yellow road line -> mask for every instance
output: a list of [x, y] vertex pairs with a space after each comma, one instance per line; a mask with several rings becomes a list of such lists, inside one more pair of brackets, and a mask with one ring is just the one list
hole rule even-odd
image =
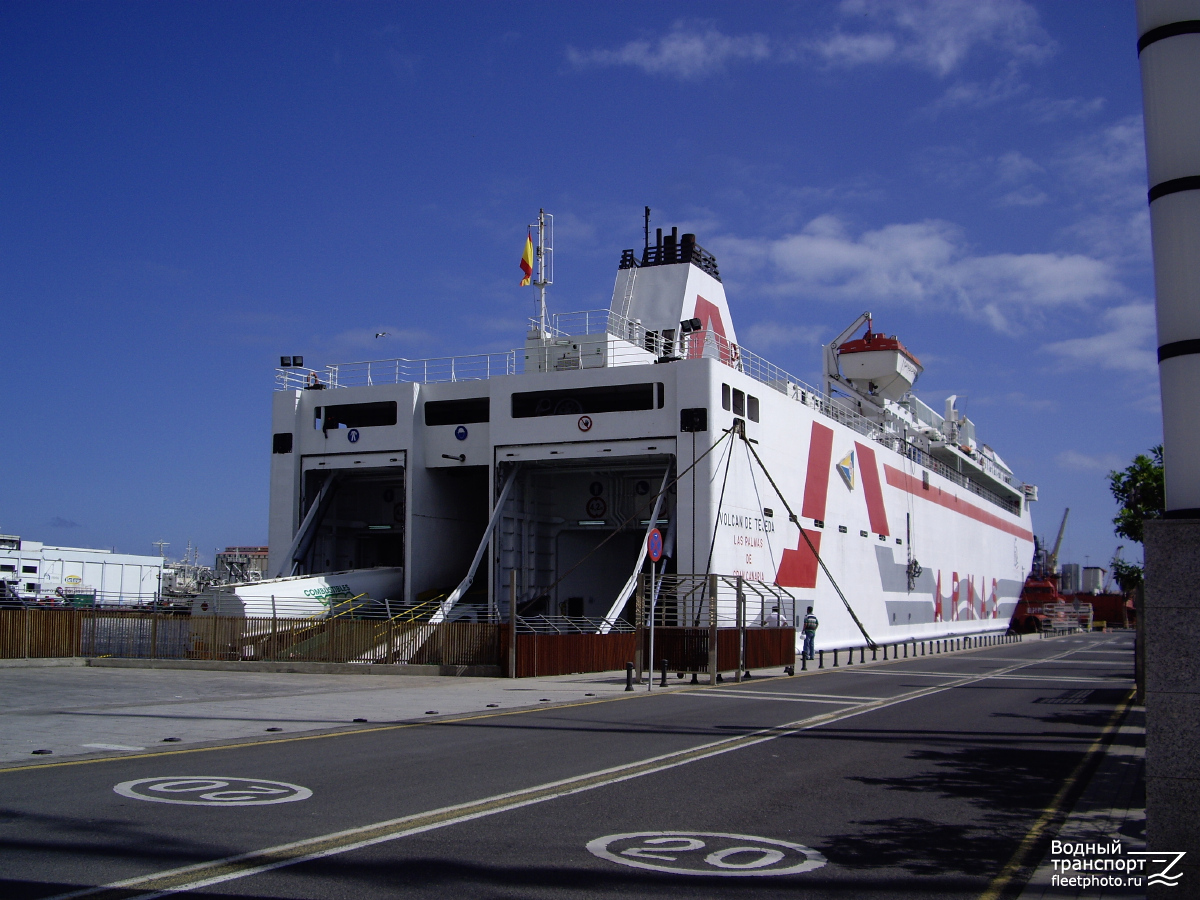
[[1021, 870], [1029, 864], [1028, 857], [1034, 847], [1045, 834], [1055, 819], [1066, 812], [1062, 807], [1074, 786], [1096, 756], [1103, 751], [1109, 737], [1133, 703], [1133, 691], [1131, 691], [1122, 705], [1116, 709], [1102, 732], [1091, 745], [1075, 768], [1027, 834], [1009, 861], [980, 896], [978, 900], [998, 900]]

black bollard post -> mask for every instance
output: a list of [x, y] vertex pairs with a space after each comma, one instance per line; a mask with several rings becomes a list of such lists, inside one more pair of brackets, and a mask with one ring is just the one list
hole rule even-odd
[[920, 656], [926, 656], [926, 647], [924, 641], [920, 643]]
[[865, 646], [860, 649], [860, 664], [865, 663]]
[[698, 673], [693, 672], [691, 678], [690, 684], [694, 685], [699, 684]]
[[847, 652], [847, 665], [853, 665], [853, 648], [849, 648]]
[[633, 692], [633, 678], [634, 664], [631, 662], [627, 662], [626, 667], [626, 684], [625, 691], [629, 692]]
[[873, 650], [873, 661], [877, 661], [878, 659], [878, 647], [874, 647]]
[[824, 669], [823, 659], [823, 655], [824, 651], [818, 651], [818, 669]]
[[839, 667], [838, 658], [838, 650], [835, 648], [833, 651], [833, 667]]
[[808, 659], [806, 655], [802, 654], [801, 657], [801, 663], [802, 661], [801, 670], [803, 671], [807, 671], [807, 663]]
[[664, 658], [661, 662], [661, 678], [660, 687], [667, 687], [667, 682], [668, 660]]
[[903, 646], [903, 658], [908, 659], [908, 644], [906, 641]]

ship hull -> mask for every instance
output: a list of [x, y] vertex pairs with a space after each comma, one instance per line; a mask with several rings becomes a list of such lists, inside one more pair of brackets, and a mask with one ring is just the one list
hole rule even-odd
[[[273, 455], [271, 565], [277, 571], [326, 479], [337, 493], [299, 565], [314, 574], [324, 563], [365, 564], [348, 553], [391, 554], [404, 571], [403, 600], [412, 603], [433, 592], [447, 592], [462, 580], [482, 539], [486, 544], [475, 580], [493, 616], [507, 617], [512, 578], [521, 614], [601, 618], [633, 608], [618, 602], [639, 561], [654, 498], [665, 479], [669, 487], [658, 514], [667, 549], [658, 571], [675, 574], [715, 572], [782, 587], [795, 601], [783, 614], [800, 618], [811, 604], [820, 620], [817, 649], [1006, 630], [1033, 554], [1029, 506], [1018, 496], [990, 500], [942, 465], [895, 450], [900, 444], [829, 406], [795, 384], [750, 376], [731, 353], [659, 364], [515, 374], [470, 381], [363, 385], [332, 391], [289, 391], [276, 393], [275, 432], [292, 431], [291, 451]], [[335, 430], [313, 428], [336, 399], [340, 410], [396, 403], [396, 421]], [[666, 600], [661, 613], [669, 624], [691, 624], [708, 614]], [[761, 624], [772, 612], [765, 594], [747, 609], [750, 624]], [[722, 624], [733, 623], [735, 600], [721, 593], [717, 612]], [[486, 531], [497, 500], [515, 469], [493, 532]]]

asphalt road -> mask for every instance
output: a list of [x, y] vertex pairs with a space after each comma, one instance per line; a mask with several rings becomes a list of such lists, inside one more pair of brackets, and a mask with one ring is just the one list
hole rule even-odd
[[644, 693], [538, 708], [241, 744], [0, 769], [0, 895], [10, 900], [58, 896], [147, 897], [184, 889], [197, 896], [281, 898], [520, 898], [683, 897], [976, 898], [998, 889], [1018, 890], [1023, 864], [1040, 860], [1056, 819], [1082, 787], [1131, 691], [1132, 636], [1097, 634], [987, 647], [974, 651], [650, 695]]

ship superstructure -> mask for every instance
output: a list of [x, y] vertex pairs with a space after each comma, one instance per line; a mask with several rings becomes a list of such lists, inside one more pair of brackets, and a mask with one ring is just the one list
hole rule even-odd
[[[645, 535], [656, 525], [664, 535], [663, 575], [721, 573], [776, 587], [820, 615], [819, 648], [1006, 629], [1033, 553], [1029, 502], [1037, 497], [977, 435], [950, 397], [941, 415], [911, 393], [921, 365], [897, 338], [874, 333], [867, 313], [824, 349], [826, 384], [820, 391], [740, 346], [716, 259], [687, 234], [659, 232], [651, 244], [648, 229], [645, 248], [622, 253], [609, 309], [535, 317], [522, 347], [503, 353], [425, 360], [397, 359], [277, 370], [273, 415], [269, 575], [297, 577], [367, 569], [390, 571], [389, 604], [411, 607], [434, 598], [438, 616], [507, 617], [513, 577], [520, 614], [586, 618], [603, 625], [628, 612], [635, 574], [645, 566]], [[696, 610], [664, 595], [659, 612], [666, 624], [685, 624]]]

